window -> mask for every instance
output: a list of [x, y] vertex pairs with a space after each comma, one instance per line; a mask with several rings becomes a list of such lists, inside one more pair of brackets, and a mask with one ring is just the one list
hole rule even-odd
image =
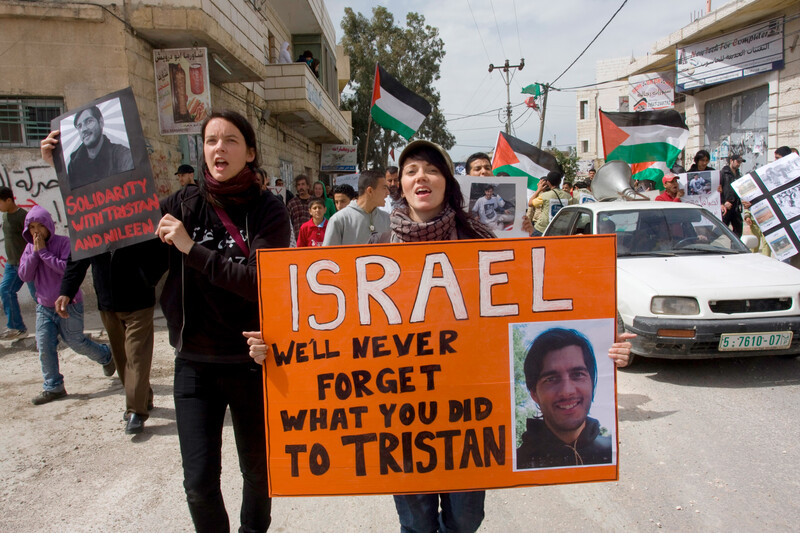
[[338, 103], [338, 76], [334, 51], [329, 45], [324, 37], [318, 34], [296, 34], [292, 36], [292, 48], [294, 51], [294, 61], [307, 50], [311, 52], [313, 56], [319, 63], [317, 77], [325, 90], [333, 101]]
[[582, 140], [581, 143], [581, 152], [584, 153], [588, 153], [589, 151], [589, 141], [587, 140]]
[[47, 136], [50, 131], [50, 121], [64, 112], [63, 99], [17, 99], [0, 97], [0, 146], [38, 147], [41, 140]]
[[580, 120], [585, 120], [588, 116], [588, 101], [586, 100], [582, 100], [584, 101], [580, 101], [579, 109], [580, 115]]
[[[711, 154], [711, 165], [718, 170], [727, 164], [727, 158], [732, 154], [742, 155], [746, 161], [739, 170], [743, 175], [767, 163], [767, 148], [769, 117], [769, 91], [767, 85], [711, 101], [705, 102], [704, 144]], [[687, 161], [692, 156], [688, 154]]]

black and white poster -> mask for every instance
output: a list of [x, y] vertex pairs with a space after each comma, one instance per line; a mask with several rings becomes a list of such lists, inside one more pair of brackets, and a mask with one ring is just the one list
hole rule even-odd
[[751, 202], [750, 211], [775, 256], [782, 261], [797, 254], [800, 249], [800, 186], [800, 156], [793, 153], [761, 167], [732, 183], [732, 187], [742, 200]]
[[107, 95], [53, 119], [50, 126], [54, 130], [60, 130], [60, 137], [53, 154], [55, 168], [66, 211], [73, 259], [80, 259], [155, 238], [154, 233], [161, 216], [159, 197], [156, 192], [145, 139], [132, 89], [128, 88]]

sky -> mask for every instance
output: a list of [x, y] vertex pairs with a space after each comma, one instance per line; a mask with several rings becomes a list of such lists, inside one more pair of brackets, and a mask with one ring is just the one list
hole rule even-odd
[[[441, 79], [435, 82], [441, 96], [440, 106], [457, 143], [449, 152], [455, 161], [463, 161], [471, 152], [492, 150], [499, 131], [505, 128], [506, 87], [501, 71], [488, 72], [489, 64], [502, 65], [507, 58], [512, 65], [525, 58], [525, 69], [515, 73], [511, 82], [511, 105], [521, 104], [526, 96], [519, 93], [527, 84], [551, 82], [578, 56], [622, 4], [622, 0], [443, 0], [437, 2], [416, 0], [394, 0], [379, 2], [363, 0], [324, 0], [336, 31], [337, 42], [342, 38], [341, 21], [346, 6], [371, 18], [373, 6], [383, 5], [393, 13], [397, 24], [404, 27], [406, 12], [414, 11], [424, 15], [427, 23], [439, 29], [446, 54], [441, 66]], [[650, 0], [629, 0], [611, 23], [577, 63], [558, 81], [557, 86], [572, 87], [596, 82], [595, 65], [598, 60], [645, 55], [656, 41], [689, 24], [692, 14], [705, 10], [707, 0], [673, 0], [667, 3]], [[550, 92], [542, 146], [549, 140], [561, 149], [576, 144], [576, 104], [575, 91]], [[533, 144], [538, 141], [540, 122], [538, 115], [522, 105], [513, 108], [513, 135]], [[720, 7], [728, 1], [712, 0], [712, 10]], [[497, 111], [474, 117], [462, 117], [492, 110]]]

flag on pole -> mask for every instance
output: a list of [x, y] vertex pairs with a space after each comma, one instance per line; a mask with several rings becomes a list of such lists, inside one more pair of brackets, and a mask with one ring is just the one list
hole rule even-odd
[[559, 168], [556, 158], [551, 154], [510, 135], [500, 132], [498, 136], [492, 162], [493, 172], [496, 176], [499, 172], [505, 172], [512, 176], [527, 177], [527, 187], [531, 194], [537, 189], [539, 180], [544, 177], [550, 172]]
[[375, 122], [385, 128], [395, 131], [408, 140], [415, 134], [424, 120], [432, 111], [431, 105], [423, 98], [405, 87], [378, 64], [376, 64], [374, 84], [370, 114]]
[[637, 180], [648, 179], [654, 181], [658, 189], [663, 190], [662, 178], [670, 169], [685, 146], [689, 135], [687, 126], [677, 111], [671, 109], [667, 110], [636, 112], [599, 112], [604, 151], [606, 161], [621, 160], [631, 165], [633, 178]]
[[537, 98], [541, 96], [542, 92], [542, 88], [541, 84], [535, 83], [536, 84], [531, 84], [523, 88], [521, 92], [523, 94], [530, 94]]

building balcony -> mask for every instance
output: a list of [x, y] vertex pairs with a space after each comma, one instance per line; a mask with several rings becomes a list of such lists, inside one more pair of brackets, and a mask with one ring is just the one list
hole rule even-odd
[[266, 75], [264, 79], [264, 97], [271, 113], [279, 122], [290, 124], [300, 133], [317, 143], [348, 144], [352, 141], [352, 133], [349, 115], [345, 116], [338, 108], [338, 102], [334, 102], [305, 63], [265, 65]]
[[152, 5], [142, 3], [130, 11], [129, 21], [138, 36], [146, 40], [155, 48], [188, 48], [194, 46], [207, 48], [209, 55], [209, 76], [213, 83], [250, 82], [262, 80], [265, 75], [265, 53], [263, 47], [266, 40], [260, 18], [262, 15], [254, 10], [251, 3], [243, 0], [215, 2], [208, 0], [174, 0]]

